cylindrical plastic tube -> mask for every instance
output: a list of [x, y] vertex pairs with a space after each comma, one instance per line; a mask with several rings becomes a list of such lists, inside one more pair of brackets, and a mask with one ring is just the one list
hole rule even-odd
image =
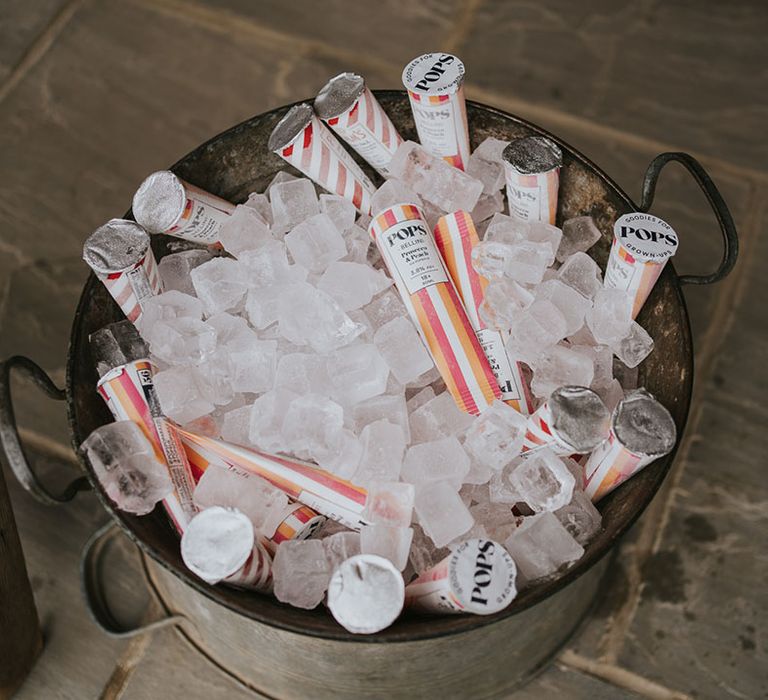
[[531, 136], [513, 140], [503, 151], [507, 195], [510, 215], [526, 221], [542, 221], [551, 225], [555, 225], [559, 187], [559, 172], [562, 165], [562, 151], [555, 143], [545, 137]]

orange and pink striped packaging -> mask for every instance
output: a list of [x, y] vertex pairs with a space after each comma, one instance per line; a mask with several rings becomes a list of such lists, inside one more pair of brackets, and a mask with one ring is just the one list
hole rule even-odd
[[435, 241], [455, 286], [463, 302], [466, 313], [489, 362], [500, 388], [502, 400], [527, 417], [533, 410], [533, 402], [519, 363], [509, 357], [505, 345], [506, 333], [487, 327], [480, 317], [479, 308], [484, 298], [488, 281], [477, 272], [472, 264], [472, 250], [480, 241], [470, 214], [465, 211], [457, 211], [440, 218], [434, 231]]
[[366, 490], [313, 465], [279, 455], [271, 455], [208, 437], [200, 436], [178, 427], [178, 433], [191, 461], [199, 465], [201, 460], [210, 463], [222, 463], [262, 477], [284, 492], [291, 498], [332, 519], [354, 530], [358, 530], [367, 523], [362, 517], [367, 497]]
[[[264, 543], [270, 553], [274, 554], [275, 549], [281, 542], [292, 539], [306, 539], [326, 522], [326, 518], [308, 506], [295, 501], [288, 504], [283, 514], [282, 519], [273, 533], [264, 538]], [[207, 468], [213, 464], [225, 468], [232, 468], [230, 464], [211, 450], [203, 450], [187, 439], [183, 445], [197, 484]], [[251, 473], [238, 469], [238, 474], [247, 475]]]
[[174, 428], [162, 413], [153, 382], [155, 367], [149, 360], [137, 360], [110, 370], [98, 382], [97, 391], [104, 400], [116, 420], [128, 420], [137, 424], [153, 446], [158, 460], [167, 465], [174, 488], [173, 492], [163, 500], [163, 504], [177, 531], [182, 533], [189, 521], [197, 511], [192, 498], [195, 482], [189, 461]]
[[[555, 226], [559, 191], [559, 173], [562, 166], [562, 150], [552, 140], [542, 136], [530, 136], [515, 139], [505, 148], [502, 158], [504, 166], [509, 214], [525, 221], [541, 221]], [[532, 170], [534, 166], [542, 170]]]
[[369, 233], [374, 240], [405, 304], [450, 392], [460, 409], [477, 416], [495, 400], [501, 398], [501, 390], [438, 250], [433, 236], [420, 208], [411, 204], [397, 204], [387, 209], [374, 218], [369, 227]]
[[271, 593], [273, 587], [272, 566], [272, 555], [269, 549], [269, 543], [265, 540], [261, 541], [257, 537], [252, 551], [245, 563], [238, 571], [222, 580], [222, 582], [236, 587], [267, 593]]
[[465, 71], [463, 62], [452, 54], [428, 53], [413, 60], [405, 68], [401, 78], [407, 90], [420, 142], [425, 150], [462, 170], [466, 170], [470, 154], [467, 116], [463, 84]]
[[278, 155], [328, 191], [349, 199], [362, 214], [370, 214], [371, 198], [376, 188], [360, 167], [334, 136], [329, 129], [314, 113], [309, 105], [298, 105], [294, 110], [306, 107], [305, 125], [291, 141], [275, 150]]

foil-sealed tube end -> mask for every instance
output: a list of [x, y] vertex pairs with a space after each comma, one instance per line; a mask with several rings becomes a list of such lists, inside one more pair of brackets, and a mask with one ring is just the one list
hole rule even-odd
[[338, 75], [330, 80], [320, 91], [314, 101], [315, 112], [333, 131], [384, 177], [390, 176], [389, 165], [402, 140], [401, 136], [376, 98], [367, 87], [363, 78], [357, 74], [346, 72]]
[[467, 116], [463, 85], [465, 73], [464, 63], [455, 55], [444, 53], [426, 53], [412, 60], [403, 70], [402, 81], [407, 90], [420, 142], [425, 150], [462, 170], [466, 170], [470, 154]]
[[674, 448], [677, 437], [676, 425], [669, 411], [646, 390], [641, 388], [627, 394], [614, 410], [608, 439], [593, 452], [585, 466], [586, 485], [585, 492], [595, 503], [650, 463], [667, 454]]
[[620, 216], [614, 224], [614, 237], [604, 278], [604, 285], [608, 288], [614, 288], [628, 291], [633, 295], [632, 318], [636, 317], [647, 299], [668, 260], [676, 253], [679, 240], [675, 231], [668, 223], [658, 217], [642, 212], [634, 212]]
[[531, 136], [516, 139], [510, 142], [503, 151], [502, 158], [504, 165], [509, 214], [525, 221], [542, 221], [551, 225], [555, 225], [559, 190], [559, 173], [563, 161], [561, 148], [547, 137]]
[[387, 628], [396, 620], [403, 608], [405, 592], [404, 582], [401, 574], [389, 560], [376, 555], [360, 554], [345, 560], [335, 571], [330, 581], [327, 596], [327, 604], [334, 618], [348, 631], [358, 634], [371, 634]]
[[548, 446], [557, 455], [584, 454], [589, 453], [608, 438], [610, 426], [610, 414], [602, 399], [590, 388], [575, 386], [564, 386], [556, 389], [540, 407], [528, 418], [523, 446], [523, 457]]
[[188, 569], [208, 583], [215, 584], [238, 572], [245, 564], [252, 553], [255, 543], [255, 535], [252, 523], [249, 518], [237, 510], [215, 506], [203, 510], [190, 521], [181, 539], [181, 556]]
[[268, 148], [329, 192], [334, 193], [351, 201], [361, 214], [369, 214], [371, 198], [376, 188], [359, 166], [307, 103], [293, 106], [275, 126], [268, 140]]
[[517, 595], [517, 568], [513, 559], [502, 545], [492, 540], [484, 539], [468, 539], [457, 546], [453, 552], [440, 562], [420, 575], [405, 587], [406, 607], [422, 612], [437, 613], [468, 613], [480, 615], [488, 615], [496, 613], [507, 607]]
[[110, 324], [90, 334], [89, 341], [91, 355], [100, 378], [112, 369], [136, 360], [149, 358], [149, 349], [147, 344], [138, 332], [134, 324], [126, 320]]
[[162, 284], [155, 258], [150, 247], [149, 236], [143, 227], [133, 221], [121, 219], [112, 219], [92, 233], [85, 242], [83, 249], [83, 259], [107, 288], [128, 319], [135, 323], [141, 317], [143, 301], [162, 292]]

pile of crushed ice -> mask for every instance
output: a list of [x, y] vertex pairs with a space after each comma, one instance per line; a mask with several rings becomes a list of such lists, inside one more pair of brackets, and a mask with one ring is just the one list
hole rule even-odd
[[[600, 515], [583, 491], [583, 468], [545, 448], [520, 460], [526, 417], [500, 401], [476, 418], [460, 411], [446, 389], [366, 231], [370, 220], [338, 195], [318, 194], [313, 182], [280, 172], [263, 193], [252, 193], [221, 228], [220, 239], [227, 253], [191, 248], [162, 257], [158, 265], [165, 292], [145, 302], [139, 327], [159, 368], [154, 381], [164, 414], [191, 431], [257, 449], [313, 461], [322, 468], [369, 490], [368, 525], [358, 534], [330, 521], [307, 541], [288, 540], [277, 548], [273, 569], [275, 595], [284, 602], [310, 609], [322, 601], [335, 565], [358, 552], [377, 554], [389, 559], [408, 581], [445, 557], [451, 548], [470, 538], [489, 538], [504, 545], [518, 566], [519, 584], [550, 576], [582, 557], [584, 546], [600, 528]], [[539, 402], [563, 384], [593, 388], [610, 410], [637, 384], [637, 366], [652, 349], [652, 339], [632, 318], [628, 293], [603, 287], [600, 269], [587, 252], [601, 234], [588, 216], [567, 220], [561, 229], [539, 222], [524, 222], [503, 214], [503, 142], [490, 137], [474, 150], [466, 174], [431, 156], [411, 141], [401, 145], [391, 164], [392, 176], [373, 195], [372, 215], [398, 202], [421, 205], [431, 227], [446, 211], [470, 210], [482, 239], [473, 254], [473, 265], [489, 281], [481, 314], [488, 326], [509, 332], [509, 353], [531, 367], [530, 388]], [[237, 506], [261, 526], [279, 492], [265, 481], [213, 466], [206, 471], [194, 494], [198, 506]], [[373, 507], [378, 492], [396, 496], [401, 506], [395, 513]]]

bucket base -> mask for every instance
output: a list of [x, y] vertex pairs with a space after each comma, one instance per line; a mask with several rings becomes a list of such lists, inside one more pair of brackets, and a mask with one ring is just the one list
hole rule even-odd
[[262, 694], [281, 699], [325, 699], [428, 698], [453, 699], [503, 697], [535, 676], [570, 637], [592, 605], [609, 561], [607, 557], [570, 585], [535, 606], [491, 625], [466, 632], [410, 642], [343, 642], [302, 635], [277, 629], [239, 615], [203, 596], [146, 556], [146, 568], [156, 594], [168, 611], [187, 617], [192, 624], [183, 626], [185, 636], [220, 667]]

